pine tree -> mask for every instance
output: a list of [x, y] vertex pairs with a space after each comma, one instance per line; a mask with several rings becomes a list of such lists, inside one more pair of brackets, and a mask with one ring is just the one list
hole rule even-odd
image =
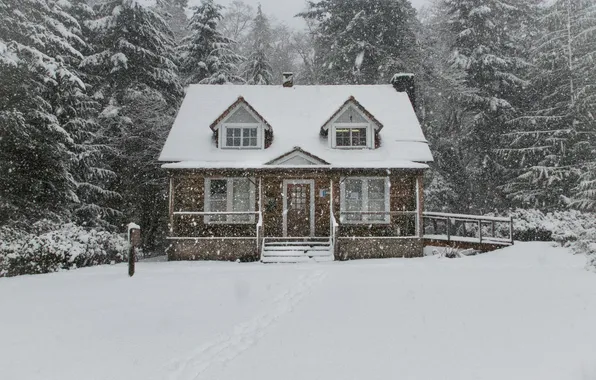
[[[102, 108], [98, 121], [101, 126], [102, 143], [109, 146], [112, 152], [108, 159], [110, 167], [117, 175], [110, 183], [110, 190], [122, 194], [122, 199], [113, 205], [115, 209], [123, 210], [123, 216], [113, 222], [123, 224], [133, 220], [142, 226], [146, 232], [143, 236], [145, 247], [152, 248], [158, 233], [157, 226], [165, 213], [164, 192], [166, 188], [165, 175], [155, 160], [159, 152], [158, 146], [162, 145], [182, 96], [175, 59], [173, 34], [163, 19], [153, 9], [142, 6], [135, 0], [113, 0], [97, 6], [95, 18], [85, 23], [92, 34], [91, 40], [94, 44], [95, 53], [85, 58], [81, 65], [82, 70], [93, 79], [94, 98], [101, 102]], [[161, 121], [155, 122], [157, 112]], [[156, 203], [156, 199], [160, 199], [162, 203]]]
[[268, 59], [272, 50], [271, 43], [271, 32], [268, 19], [263, 13], [259, 3], [256, 16], [254, 20], [250, 34], [250, 38], [253, 42], [251, 53], [245, 65], [245, 77], [248, 84], [263, 85], [267, 85], [272, 84], [272, 69]]
[[217, 4], [212, 0], [202, 0], [201, 5], [194, 8], [194, 12], [189, 22], [189, 35], [182, 40], [178, 50], [180, 57], [180, 71], [185, 83], [224, 84], [244, 81], [238, 74], [238, 65], [242, 62], [243, 58], [234, 52], [232, 48], [234, 41], [223, 36], [217, 27], [218, 23], [222, 18], [222, 6]]
[[461, 124], [460, 139], [465, 151], [464, 159], [466, 163], [473, 203], [470, 206], [477, 211], [488, 211], [504, 203], [499, 187], [502, 183], [505, 170], [498, 154], [501, 135], [509, 130], [508, 123], [519, 110], [519, 106], [523, 99], [523, 92], [528, 83], [525, 77], [528, 63], [524, 53], [523, 45], [519, 38], [530, 13], [528, 2], [524, 0], [443, 0], [443, 6], [448, 16], [445, 27], [446, 39], [450, 42], [448, 64], [454, 72], [454, 77], [460, 90], [457, 95], [458, 109], [462, 110], [458, 120]]
[[[86, 88], [81, 79], [71, 67], [84, 57], [80, 51], [85, 44], [81, 37], [79, 24], [62, 8], [68, 6], [68, 1], [14, 0], [1, 0], [0, 5], [0, 61], [0, 138], [0, 165], [3, 175], [0, 186], [4, 221], [25, 218], [30, 221], [37, 218], [51, 216], [68, 219], [73, 205], [81, 203], [77, 194], [78, 184], [73, 174], [73, 158], [77, 152], [77, 142], [66, 122], [61, 117], [65, 111], [55, 100], [59, 93], [70, 95], [83, 92]], [[75, 113], [80, 109], [78, 104], [73, 104], [72, 109]]]
[[418, 25], [415, 11], [408, 0], [324, 0], [308, 3], [309, 9], [300, 15], [307, 20], [316, 22], [316, 28], [314, 32], [317, 55], [317, 63], [322, 69], [322, 80], [328, 84], [350, 83], [359, 84], [389, 83], [390, 77], [399, 72], [416, 72], [419, 67], [419, 54], [416, 36]]
[[510, 197], [520, 205], [547, 209], [566, 208], [570, 202], [569, 198], [581, 177], [584, 181], [578, 188], [578, 199], [571, 200], [584, 207], [590, 203], [586, 198], [590, 193], [590, 163], [595, 161], [596, 123], [594, 116], [596, 109], [596, 74], [593, 69], [593, 60], [596, 54], [596, 2], [583, 0], [559, 0], [544, 10], [541, 18], [540, 29], [533, 53], [534, 69], [532, 75], [531, 97], [532, 101], [528, 112], [514, 120], [514, 130], [507, 135], [512, 146], [504, 152], [517, 164], [514, 168], [515, 177], [505, 187]]

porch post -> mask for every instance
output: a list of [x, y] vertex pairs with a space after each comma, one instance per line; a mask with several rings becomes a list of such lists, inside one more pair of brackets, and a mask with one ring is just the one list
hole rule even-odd
[[175, 197], [174, 190], [173, 176], [170, 172], [169, 185], [169, 215], [170, 225], [169, 232], [170, 230], [170, 235], [173, 235], [174, 227], [174, 195]]
[[423, 228], [424, 224], [423, 215], [423, 189], [422, 174], [419, 174], [416, 179], [416, 191], [417, 213], [417, 223], [416, 230], [418, 238], [423, 238], [424, 233]]
[[258, 189], [259, 195], [258, 204], [259, 208], [259, 212], [262, 213], [263, 209], [262, 208], [262, 176], [259, 176], [259, 191]]

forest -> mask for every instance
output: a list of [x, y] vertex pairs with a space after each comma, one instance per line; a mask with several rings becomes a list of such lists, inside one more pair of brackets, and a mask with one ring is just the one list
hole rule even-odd
[[[436, 0], [420, 13], [406, 0], [332, 0], [308, 1], [299, 17], [305, 20], [305, 30], [295, 30], [267, 15], [267, 10], [237, 0], [226, 7], [209, 0], [189, 9], [187, 0], [156, 0], [149, 4], [136, 0], [0, 0], [0, 248], [20, 236], [38, 236], [53, 230], [52, 242], [73, 235], [84, 240], [80, 231], [90, 231], [101, 246], [118, 253], [122, 243], [109, 236], [123, 232], [131, 220], [142, 226], [145, 251], [165, 250], [167, 229], [167, 174], [156, 161], [188, 84], [281, 84], [282, 72], [294, 71], [297, 84], [386, 84], [395, 73], [415, 73], [417, 90], [416, 109], [435, 158], [426, 180], [426, 210], [482, 214], [505, 214], [514, 209], [532, 209], [543, 213], [573, 210], [596, 212], [596, 0]], [[91, 258], [88, 263], [102, 262], [102, 258]]]

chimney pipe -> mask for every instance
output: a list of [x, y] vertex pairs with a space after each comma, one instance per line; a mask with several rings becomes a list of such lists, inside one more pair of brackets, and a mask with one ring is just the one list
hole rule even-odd
[[285, 72], [282, 74], [283, 78], [283, 87], [289, 88], [293, 87], [294, 81], [294, 74], [291, 72]]
[[393, 76], [391, 83], [397, 92], [405, 92], [407, 93], [413, 107], [416, 111], [416, 98], [415, 79], [415, 75], [410, 73], [400, 73]]

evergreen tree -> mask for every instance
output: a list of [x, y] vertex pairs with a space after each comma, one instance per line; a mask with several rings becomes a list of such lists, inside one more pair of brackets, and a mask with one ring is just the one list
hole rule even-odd
[[[108, 161], [117, 176], [110, 184], [110, 190], [122, 194], [122, 199], [113, 206], [123, 212], [123, 216], [114, 221], [122, 224], [134, 220], [144, 228], [147, 233], [143, 235], [145, 247], [151, 249], [155, 243], [156, 234], [164, 231], [157, 231], [153, 226], [159, 225], [165, 213], [164, 192], [167, 188], [164, 174], [156, 161], [159, 151], [157, 147], [162, 145], [182, 96], [174, 54], [174, 39], [171, 30], [155, 10], [142, 6], [136, 0], [113, 0], [97, 6], [95, 18], [85, 23], [90, 30], [96, 52], [82, 60], [81, 68], [94, 80], [94, 97], [101, 102], [102, 108], [99, 118], [102, 142], [110, 147], [112, 153]], [[155, 112], [160, 114], [160, 122], [155, 122]], [[161, 199], [161, 204], [156, 203], [155, 199]]]
[[259, 4], [250, 35], [250, 38], [253, 42], [251, 53], [246, 63], [245, 72], [245, 76], [248, 84], [263, 85], [267, 85], [272, 84], [272, 69], [268, 59], [272, 50], [271, 43], [271, 32], [268, 19], [263, 13], [260, 4]]
[[83, 57], [80, 50], [85, 48], [79, 23], [64, 9], [70, 6], [69, 1], [35, 0], [18, 1], [12, 0], [1, 0], [0, 5], [0, 61], [0, 120], [0, 166], [3, 176], [0, 186], [3, 221], [25, 218], [29, 220], [51, 216], [68, 219], [73, 206], [81, 203], [78, 193], [80, 183], [74, 173], [77, 156], [87, 150], [79, 144], [76, 134], [80, 131], [64, 117], [68, 112], [79, 113], [85, 107], [77, 101], [68, 104], [56, 101], [59, 97], [72, 99], [85, 91], [85, 85], [72, 66], [77, 64]]
[[419, 54], [416, 36], [418, 25], [415, 11], [408, 0], [323, 0], [318, 2], [308, 2], [308, 10], [300, 15], [308, 21], [316, 21], [316, 28], [314, 34], [317, 53], [317, 64], [321, 67], [323, 83], [331, 84], [349, 83], [360, 84], [389, 83], [390, 78], [397, 72], [417, 72], [419, 65]]
[[217, 27], [219, 22], [222, 18], [222, 6], [217, 4], [212, 0], [202, 0], [201, 5], [194, 8], [194, 12], [189, 22], [189, 35], [182, 40], [179, 49], [181, 74], [185, 83], [225, 84], [244, 81], [238, 74], [238, 64], [242, 62], [243, 58], [234, 52], [232, 48], [234, 41], [223, 36]]
[[444, 0], [442, 5], [448, 17], [444, 28], [450, 41], [448, 64], [454, 72], [454, 78], [460, 90], [457, 96], [460, 127], [460, 143], [464, 148], [464, 162], [466, 163], [473, 203], [469, 205], [476, 211], [487, 211], [505, 203], [498, 188], [502, 183], [505, 170], [497, 154], [501, 135], [509, 130], [508, 123], [519, 110], [519, 106], [523, 99], [524, 89], [529, 83], [525, 78], [528, 65], [520, 39], [525, 24], [531, 15], [528, 2], [524, 0]]
[[514, 168], [515, 177], [505, 187], [511, 198], [520, 205], [549, 209], [568, 207], [569, 198], [582, 177], [584, 182], [578, 187], [578, 198], [573, 200], [578, 206], [588, 207], [591, 185], [590, 164], [595, 161], [596, 123], [593, 116], [596, 109], [596, 74], [593, 68], [593, 61], [596, 49], [596, 2], [584, 0], [559, 0], [545, 9], [541, 18], [540, 29], [533, 53], [534, 69], [532, 75], [531, 100], [529, 111], [514, 120], [514, 130], [507, 135], [512, 147], [504, 151], [510, 160], [517, 164]]

